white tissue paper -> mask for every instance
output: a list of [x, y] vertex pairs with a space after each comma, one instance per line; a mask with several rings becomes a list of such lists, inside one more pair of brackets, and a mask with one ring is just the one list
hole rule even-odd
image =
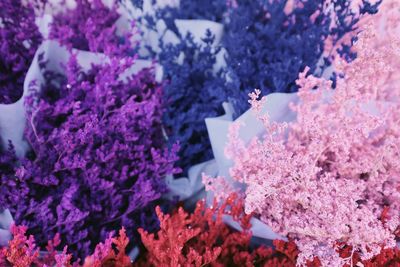
[[[200, 192], [204, 187], [201, 180], [202, 173], [206, 173], [214, 177], [218, 172], [218, 166], [216, 160], [211, 160], [206, 162], [200, 163], [189, 168], [188, 173], [188, 177], [180, 177], [176, 178], [171, 175], [166, 178], [166, 182], [170, 192], [164, 196], [170, 200], [177, 196], [179, 200], [196, 201], [201, 195], [196, 196], [196, 198], [192, 198]], [[215, 47], [219, 43], [222, 38], [223, 32], [223, 24], [205, 20], [175, 20], [175, 25], [182, 36], [184, 36], [188, 33], [192, 34], [194, 41], [200, 44], [205, 43], [201, 40], [205, 35], [208, 28], [215, 36]], [[165, 28], [165, 23], [159, 21], [158, 23], [160, 32], [151, 32], [155, 35], [149, 40], [151, 46], [157, 51], [159, 51], [159, 39], [163, 37], [163, 42], [174, 44], [179, 43], [179, 37], [173, 32]], [[223, 54], [226, 52], [221, 50], [214, 66], [214, 72], [226, 65]], [[229, 114], [227, 118], [232, 118], [230, 109], [230, 105], [224, 105], [225, 111]]]
[[[217, 172], [217, 167], [215, 159], [192, 166], [188, 171], [188, 177], [181, 177], [177, 178], [169, 175], [166, 179], [167, 186], [169, 187], [170, 191], [165, 197], [170, 199], [177, 197], [181, 200], [187, 200], [200, 192], [203, 187], [201, 180], [201, 174], [204, 172], [214, 176]], [[175, 20], [175, 25], [182, 36], [184, 36], [188, 33], [191, 33], [195, 41], [200, 44], [204, 41], [201, 40], [205, 35], [207, 28], [215, 35], [216, 39], [215, 46], [221, 40], [223, 32], [223, 24], [205, 20]], [[168, 29], [167, 30], [165, 24], [162, 20], [157, 23], [157, 32], [153, 31], [149, 31], [147, 37], [148, 43], [155, 52], [160, 51], [159, 42], [162, 39], [164, 43], [176, 44], [179, 43], [179, 38], [175, 33]], [[216, 68], [220, 68], [225, 65], [223, 57], [222, 55], [215, 65]]]
[[[213, 118], [209, 118], [205, 120], [213, 152], [218, 168], [218, 176], [223, 176], [229, 183], [234, 183], [229, 174], [229, 169], [233, 166], [233, 162], [226, 157], [224, 153], [225, 147], [228, 141], [228, 134], [230, 126], [235, 122], [240, 121], [243, 125], [240, 129], [239, 134], [239, 138], [248, 144], [255, 136], [261, 136], [265, 133], [265, 129], [261, 122], [255, 117], [252, 110], [247, 111], [234, 121], [232, 118], [232, 109], [226, 108], [227, 104], [225, 104], [225, 110], [228, 111], [224, 116]], [[295, 120], [296, 116], [294, 112], [289, 108], [289, 104], [297, 102], [298, 98], [297, 94], [274, 93], [267, 95], [267, 100], [262, 109], [262, 113], [269, 115], [272, 122], [289, 122]], [[268, 240], [279, 239], [286, 240], [286, 238], [273, 232], [271, 228], [256, 218], [252, 218], [251, 221], [252, 226], [251, 229], [253, 236]], [[225, 216], [224, 219], [226, 223], [238, 230], [241, 230], [238, 224], [229, 216]], [[207, 199], [208, 203], [212, 203], [213, 196], [213, 192], [207, 192]]]

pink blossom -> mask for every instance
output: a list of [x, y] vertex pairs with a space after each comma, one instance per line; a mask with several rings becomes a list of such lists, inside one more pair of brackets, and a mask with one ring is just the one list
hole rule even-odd
[[[247, 213], [253, 212], [276, 232], [294, 239], [300, 251], [297, 264], [302, 265], [315, 257], [319, 257], [323, 266], [340, 266], [351, 263], [351, 258], [341, 259], [337, 251], [339, 243], [346, 243], [365, 260], [370, 259], [380, 253], [382, 248], [390, 248], [396, 245], [394, 232], [399, 225], [400, 197], [400, 153], [398, 145], [400, 141], [400, 103], [397, 98], [399, 91], [396, 72], [400, 58], [400, 44], [394, 35], [387, 34], [386, 46], [376, 45], [375, 38], [378, 33], [376, 28], [369, 26], [364, 28], [354, 49], [358, 56], [351, 64], [339, 59], [335, 63], [335, 68], [344, 74], [337, 79], [336, 89], [332, 90], [331, 82], [308, 74], [308, 69], [299, 75], [299, 103], [290, 106], [297, 114], [297, 120], [286, 124], [270, 122], [267, 115], [260, 113], [261, 106], [268, 103], [268, 97], [257, 102], [260, 92], [256, 91], [250, 97], [253, 109], [265, 127], [266, 134], [262, 138], [255, 137], [247, 144], [240, 140], [238, 133], [240, 125], [236, 124], [231, 128], [226, 155], [235, 162], [229, 173], [232, 179], [246, 185], [245, 198], [245, 209]], [[385, 206], [389, 206], [389, 221], [380, 220]]]

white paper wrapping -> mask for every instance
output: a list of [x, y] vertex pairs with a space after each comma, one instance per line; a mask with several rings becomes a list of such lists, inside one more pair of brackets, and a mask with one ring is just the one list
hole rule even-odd
[[[209, 176], [214, 177], [218, 175], [225, 177], [230, 183], [234, 183], [229, 174], [229, 169], [234, 163], [225, 156], [224, 151], [226, 145], [228, 141], [228, 133], [230, 126], [234, 123], [232, 107], [228, 103], [224, 103], [223, 106], [225, 111], [225, 115], [214, 118], [208, 118], [205, 120], [212, 148], [213, 154], [215, 159], [193, 167], [189, 171], [188, 181], [183, 182], [179, 181], [180, 189], [176, 189], [178, 181], [169, 186], [175, 193], [186, 192], [182, 194], [186, 199], [190, 197], [188, 194], [199, 190], [204, 190], [201, 177], [203, 172]], [[274, 93], [267, 96], [267, 103], [263, 106], [262, 113], [268, 113], [271, 121], [278, 122], [289, 122], [295, 120], [296, 116], [289, 108], [289, 103], [298, 101], [297, 94]], [[255, 117], [252, 110], [249, 110], [234, 121], [240, 121], [244, 125], [240, 128], [239, 137], [245, 142], [249, 142], [254, 136], [260, 136], [265, 133], [265, 129], [261, 122]], [[253, 236], [268, 240], [279, 239], [286, 240], [286, 238], [275, 233], [265, 224], [253, 217], [251, 221], [252, 226], [251, 229]], [[238, 230], [241, 230], [240, 226], [229, 216], [224, 217], [225, 222]], [[213, 192], [206, 192], [206, 196], [207, 202], [211, 204], [213, 199]], [[197, 171], [190, 172], [194, 167]], [[203, 166], [202, 170], [197, 166]]]
[[[180, 200], [184, 200], [194, 202], [202, 196], [200, 193], [204, 186], [201, 181], [202, 173], [206, 173], [212, 176], [218, 175], [218, 166], [215, 160], [211, 160], [209, 161], [197, 164], [189, 168], [188, 173], [188, 177], [176, 177], [170, 176], [166, 177], [166, 182], [170, 192], [164, 196], [168, 199], [172, 199], [176, 197]], [[205, 43], [201, 40], [205, 35], [207, 30], [210, 30], [215, 37], [214, 45], [217, 46], [222, 38], [223, 32], [223, 25], [221, 24], [206, 20], [174, 20], [175, 24], [181, 36], [185, 36], [187, 33], [191, 33], [194, 39], [194, 41], [201, 45]], [[175, 33], [168, 29], [163, 21], [161, 19], [157, 24], [157, 31], [147, 30], [145, 35], [145, 39], [155, 52], [160, 52], [159, 40], [163, 40], [164, 43], [176, 44], [180, 42], [179, 38]], [[217, 60], [214, 66], [214, 71], [218, 70], [222, 67], [226, 65], [224, 57], [225, 51], [221, 50], [217, 56]], [[226, 104], [224, 107], [229, 114], [233, 114], [229, 110], [230, 106]], [[184, 60], [183, 55], [179, 60]]]
[[10, 210], [6, 210], [0, 213], [0, 246], [6, 246], [11, 238], [11, 235], [10, 228], [13, 223], [13, 219], [9, 211]]

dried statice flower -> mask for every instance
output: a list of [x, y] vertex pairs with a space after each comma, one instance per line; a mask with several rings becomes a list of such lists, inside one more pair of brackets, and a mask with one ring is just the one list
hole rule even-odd
[[[345, 1], [296, 1], [289, 12], [287, 6], [294, 1], [283, 0], [271, 1], [252, 0], [230, 1], [212, 1], [220, 8], [211, 8], [207, 3], [204, 10], [198, 6], [199, 1], [181, 1], [181, 9], [168, 7], [157, 11], [155, 17], [148, 18], [149, 25], [155, 27], [158, 19], [163, 19], [166, 23], [167, 29], [177, 34], [180, 39], [178, 44], [170, 44], [160, 43], [161, 51], [157, 58], [165, 70], [164, 78], [170, 82], [165, 88], [165, 96], [169, 104], [164, 117], [164, 122], [169, 140], [173, 143], [180, 140], [181, 146], [179, 166], [186, 172], [190, 166], [212, 158], [211, 147], [207, 137], [207, 131], [204, 118], [223, 115], [222, 103], [229, 100], [234, 106], [235, 116], [239, 115], [250, 107], [246, 104], [247, 94], [255, 88], [260, 88], [264, 94], [275, 92], [293, 92], [299, 89], [295, 82], [298, 73], [309, 65], [314, 73], [321, 74], [330, 64], [329, 53], [323, 61], [325, 39], [329, 36], [334, 36], [332, 42], [340, 40], [345, 34], [354, 31], [354, 25], [358, 20], [358, 14], [376, 11], [376, 6], [366, 7], [369, 2], [365, 2], [358, 13], [354, 13]], [[190, 36], [181, 36], [174, 23], [175, 19], [214, 19], [224, 24], [224, 34], [219, 45], [212, 40], [210, 33], [204, 33], [205, 44], [194, 43]], [[215, 72], [215, 65], [223, 46], [227, 51], [226, 55], [227, 67]], [[196, 10], [203, 14], [185, 15], [187, 10]], [[331, 3], [336, 8], [332, 10], [327, 7]]]
[[[235, 195], [231, 195], [221, 206], [216, 205], [211, 208], [207, 207], [203, 201], [199, 201], [194, 212], [189, 214], [180, 208], [170, 215], [165, 215], [157, 207], [157, 213], [160, 220], [160, 230], [154, 234], [150, 234], [143, 230], [139, 229], [143, 242], [147, 250], [139, 259], [137, 265], [142, 266], [194, 266], [198, 267], [203, 266], [252, 266], [256, 262], [261, 266], [268, 263], [284, 263], [286, 260], [273, 253], [272, 248], [259, 247], [251, 251], [249, 244], [251, 236], [249, 219], [252, 217], [243, 213], [243, 201]], [[223, 217], [227, 215], [232, 216], [244, 230], [241, 233], [230, 228], [224, 223]]]
[[109, 232], [124, 225], [129, 229], [128, 236], [133, 237], [134, 230], [139, 226], [151, 229], [158, 225], [152, 205], [166, 191], [165, 176], [176, 171], [174, 167], [176, 147], [169, 151], [165, 148], [161, 125], [163, 109], [161, 85], [154, 80], [154, 70], [150, 68], [144, 69], [138, 73], [121, 78], [132, 65], [132, 59], [115, 57], [84, 72], [77, 63], [76, 57], [72, 55], [68, 63], [65, 76], [44, 68], [43, 75], [48, 80], [26, 102], [27, 114], [26, 138], [32, 150], [13, 176], [2, 176], [5, 194], [0, 197], [5, 206], [9, 208], [17, 224], [27, 226], [30, 234], [34, 235], [40, 246], [50, 237], [60, 232], [62, 244], [68, 244], [75, 257], [89, 254], [97, 243], [107, 238]]
[[63, 251], [60, 253], [56, 251], [56, 247], [58, 247], [60, 243], [59, 235], [56, 235], [53, 239], [48, 241], [46, 249], [47, 249], [44, 257], [40, 257], [39, 249], [36, 246], [34, 237], [30, 234], [29, 238], [26, 234], [26, 227], [18, 226], [12, 226], [11, 231], [13, 235], [13, 239], [9, 242], [8, 246], [1, 249], [0, 252], [0, 262], [1, 266], [26, 267], [35, 266], [39, 266], [43, 267], [47, 266], [66, 267], [71, 267], [70, 261], [72, 256], [66, 253], [67, 247], [64, 247]]
[[[394, 40], [397, 44], [399, 42], [400, 26], [400, 2], [395, 0], [384, 0], [380, 6], [379, 11], [376, 15], [364, 17], [359, 24], [371, 29], [370, 32], [372, 35], [367, 42], [363, 42], [357, 46], [367, 46], [369, 50], [362, 50], [374, 52], [370, 56], [375, 58], [379, 63], [379, 58], [376, 58], [374, 50], [378, 50], [382, 51], [388, 49], [392, 44]], [[400, 97], [400, 93], [396, 89], [400, 81], [400, 73], [397, 71], [400, 67], [400, 57], [393, 56], [390, 52], [386, 53], [379, 53], [379, 56], [385, 57], [384, 61], [385, 65], [380, 65], [383, 69], [390, 68], [391, 70], [385, 72], [385, 75], [374, 76], [374, 70], [364, 70], [363, 72], [369, 71], [370, 75], [375, 78], [374, 82], [369, 83], [363, 90], [370, 93], [379, 100], [388, 101], [398, 100]], [[359, 75], [356, 71], [350, 75]], [[354, 52], [362, 53], [362, 51], [356, 51]]]
[[131, 1], [134, 7], [141, 9], [143, 8], [144, 0], [133, 0]]
[[[119, 236], [115, 238], [111, 237], [111, 236], [102, 243], [98, 244], [93, 254], [86, 257], [84, 262], [83, 267], [100, 267], [104, 266], [127, 267], [132, 266], [131, 259], [125, 254], [129, 239], [126, 235], [125, 229], [123, 227], [119, 232]], [[116, 247], [113, 250], [113, 244]]]
[[[214, 37], [210, 31], [207, 31], [203, 44], [196, 43], [191, 35], [187, 35], [182, 42], [175, 46], [171, 45], [166, 45], [163, 49], [159, 57], [159, 61], [163, 66], [165, 71], [164, 78], [168, 80], [165, 89], [166, 109], [163, 118], [163, 122], [168, 138], [170, 145], [178, 142], [182, 145], [179, 154], [180, 158], [176, 165], [181, 167], [185, 174], [191, 165], [211, 159], [212, 155], [211, 145], [210, 145], [204, 118], [217, 116], [223, 113], [222, 103], [227, 97], [224, 92], [225, 81], [222, 74], [223, 70], [214, 71], [214, 65], [216, 62], [216, 54], [220, 53], [220, 48], [214, 46]], [[175, 60], [182, 56], [185, 55], [182, 64], [178, 64]]]
[[173, 23], [175, 19], [193, 19], [208, 20], [216, 22], [223, 22], [226, 16], [227, 10], [227, 0], [192, 0], [194, 1], [186, 0], [180, 0], [178, 5], [168, 5], [163, 8], [156, 10], [156, 14], [155, 19], [163, 19], [167, 25], [173, 27]]
[[72, 263], [72, 255], [67, 253], [68, 249], [66, 245], [60, 253], [56, 249], [60, 244], [60, 237], [57, 233], [55, 237], [47, 242], [46, 251], [39, 252], [33, 235], [27, 236], [27, 228], [22, 226], [12, 226], [13, 239], [9, 243], [7, 247], [1, 248], [0, 253], [0, 265], [6, 267], [29, 267], [33, 266], [44, 267], [50, 266], [59, 267], [99, 267], [106, 266], [125, 267], [132, 266], [131, 259], [125, 254], [129, 240], [126, 235], [124, 228], [119, 231], [119, 236], [115, 238], [111, 236], [106, 239], [104, 243], [99, 243], [96, 248], [93, 254], [86, 257], [82, 265], [77, 261]]
[[71, 48], [75, 48], [81, 50], [103, 53], [109, 55], [125, 55], [134, 54], [134, 46], [130, 39], [136, 32], [133, 21], [123, 32], [118, 32], [117, 21], [121, 18], [117, 10], [120, 6], [119, 2], [115, 2], [111, 7], [106, 6], [102, 0], [76, 0], [76, 4], [73, 10], [65, 10], [55, 15], [51, 24], [50, 39], [58, 40], [61, 44]]
[[[303, 71], [306, 66], [310, 67], [312, 73], [318, 76], [331, 65], [331, 53], [324, 54], [325, 50], [324, 46], [327, 38], [330, 38], [331, 46], [335, 46], [342, 38], [355, 30], [360, 14], [376, 12], [378, 4], [372, 5], [367, 1], [363, 1], [356, 13], [346, 0], [295, 1], [279, 0], [275, 1], [247, 0], [238, 0], [236, 6], [230, 9], [229, 21], [226, 26], [226, 32], [224, 36], [223, 44], [228, 53], [227, 61], [232, 81], [228, 85], [226, 90], [234, 107], [237, 117], [249, 108], [246, 101], [248, 93], [258, 88], [266, 95], [273, 92], [295, 92], [299, 89], [295, 82], [299, 72]], [[339, 46], [343, 57], [353, 58], [349, 50]]]
[[[348, 264], [343, 265], [343, 267], [360, 266], [368, 267], [385, 266], [400, 266], [400, 252], [399, 248], [392, 248], [382, 249], [381, 253], [368, 260], [361, 260], [360, 254], [354, 251], [351, 246], [341, 245], [338, 250], [341, 257], [348, 260]], [[277, 252], [286, 257], [287, 261], [286, 260], [282, 266], [280, 263], [275, 263], [275, 265], [267, 265], [270, 266], [279, 266], [296, 267], [296, 260], [300, 252], [299, 251], [294, 241], [285, 242], [281, 240], [274, 240], [273, 243]], [[314, 258], [313, 261], [307, 262], [306, 267], [321, 267], [322, 265], [318, 258]]]
[[[381, 77], [389, 77], [394, 70], [392, 57], [399, 58], [400, 42], [391, 39], [391, 44], [383, 49], [376, 49], [367, 44], [374, 42], [374, 31], [370, 28], [360, 34], [354, 48], [358, 56], [350, 64], [342, 60], [335, 64], [338, 70], [343, 72], [337, 81], [336, 89], [332, 91], [332, 83], [324, 79], [306, 75], [310, 68], [302, 72], [298, 80], [300, 103], [290, 107], [297, 113], [297, 121], [286, 124], [270, 122], [267, 115], [258, 115], [266, 130], [266, 135], [260, 139], [255, 137], [249, 144], [244, 144], [238, 137], [239, 124], [233, 127], [226, 153], [235, 162], [229, 173], [233, 179], [247, 185], [245, 205], [246, 211], [257, 213], [262, 221], [268, 225], [276, 232], [294, 239], [300, 251], [297, 263], [302, 265], [315, 257], [319, 258], [323, 266], [340, 266], [350, 263], [348, 259], [343, 259], [336, 250], [340, 241], [352, 247], [353, 252], [358, 254], [362, 260], [368, 260], [379, 254], [383, 248], [393, 248], [396, 244], [395, 240], [396, 230], [399, 226], [400, 186], [399, 182], [400, 168], [398, 143], [400, 135], [399, 120], [400, 102], [395, 100], [385, 104], [380, 101], [378, 92], [386, 90], [387, 86], [380, 86]], [[255, 113], [259, 113], [261, 105], [269, 98], [263, 98], [261, 103], [256, 100], [261, 92], [258, 90], [250, 95]], [[381, 220], [381, 216], [387, 205], [390, 209], [389, 220]]]
[[170, 145], [180, 142], [179, 160], [177, 165], [183, 169], [183, 174], [187, 174], [188, 168], [195, 164], [212, 159], [212, 152], [204, 119], [208, 117], [213, 117], [223, 114], [222, 103], [228, 98], [225, 94], [225, 77], [223, 69], [216, 71], [214, 67], [217, 61], [217, 56], [221, 51], [221, 47], [215, 43], [215, 38], [210, 31], [205, 32], [201, 43], [196, 42], [191, 34], [181, 36], [175, 24], [175, 19], [209, 19], [215, 21], [222, 21], [222, 15], [226, 10], [226, 0], [208, 1], [180, 1], [180, 6], [176, 7], [167, 6], [156, 11], [154, 16], [145, 16], [145, 22], [155, 31], [158, 20], [163, 20], [169, 30], [175, 33], [180, 38], [180, 42], [176, 45], [165, 43], [160, 38], [160, 52], [156, 55], [159, 63], [164, 67], [164, 79], [168, 81], [165, 87], [165, 97], [168, 104], [164, 115], [163, 121]]
[[[0, 179], [1, 183], [0, 190], [0, 194], [4, 196], [7, 194], [7, 186], [15, 186], [15, 182], [11, 177], [15, 176], [15, 172], [18, 160], [15, 153], [14, 147], [10, 141], [7, 148], [0, 147]], [[0, 198], [0, 211], [1, 211], [7, 208], [7, 203], [15, 200], [13, 195], [8, 195], [9, 199], [5, 200], [5, 198]], [[7, 185], [4, 183], [10, 183]]]
[[4, 0], [0, 2], [0, 60], [0, 104], [9, 104], [19, 100], [23, 92], [23, 84], [26, 73], [34, 56], [36, 49], [41, 42], [42, 38], [35, 23], [35, 16], [33, 7], [30, 5], [24, 5], [22, 0]]

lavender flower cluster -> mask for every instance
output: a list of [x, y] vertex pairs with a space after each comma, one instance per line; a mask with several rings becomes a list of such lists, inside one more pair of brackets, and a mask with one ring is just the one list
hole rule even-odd
[[[101, 1], [90, 2], [82, 0], [71, 13], [55, 15], [50, 37], [69, 48], [70, 57], [64, 71], [60, 73], [52, 69], [43, 55], [39, 55], [39, 65], [45, 81], [41, 84], [31, 83], [31, 94], [25, 100], [27, 119], [25, 136], [31, 148], [14, 172], [8, 154], [2, 157], [1, 189], [0, 204], [10, 210], [17, 224], [27, 226], [30, 234], [34, 234], [39, 245], [43, 245], [57, 233], [61, 234], [62, 244], [67, 244], [76, 257], [90, 254], [97, 243], [106, 239], [110, 232], [123, 226], [127, 227], [130, 238], [134, 236], [139, 226], [151, 230], [156, 228], [158, 223], [154, 211], [154, 204], [166, 191], [165, 176], [177, 172], [175, 167], [177, 145], [167, 150], [162, 130], [161, 118], [164, 110], [162, 84], [155, 81], [155, 72], [153, 67], [143, 69], [137, 73], [130, 74], [135, 61], [126, 48], [131, 48], [133, 44], [121, 43], [122, 37], [118, 36], [114, 24], [119, 16], [115, 8], [108, 9]], [[89, 70], [85, 70], [79, 65], [76, 53], [72, 48], [105, 53], [108, 57], [104, 62], [92, 65]]]
[[[360, 8], [360, 12], [356, 13], [350, 8], [349, 1], [301, 1], [291, 9], [287, 8], [288, 0], [272, 1], [258, 1], [244, 0], [238, 2], [237, 7], [231, 9], [230, 20], [226, 27], [226, 32], [223, 44], [227, 49], [229, 56], [227, 60], [232, 80], [226, 87], [228, 91], [237, 116], [249, 109], [249, 105], [246, 101], [250, 92], [256, 88], [260, 89], [263, 95], [275, 92], [296, 92], [299, 88], [294, 82], [307, 65], [311, 68], [311, 72], [319, 76], [331, 65], [331, 53], [324, 54], [325, 42], [329, 36], [333, 39], [333, 46], [344, 36], [355, 31], [355, 26], [359, 19], [359, 15], [366, 13], [374, 13], [379, 3], [371, 5], [366, 0]], [[339, 46], [342, 55], [351, 58], [351, 51], [345, 47]], [[328, 3], [335, 13], [326, 11]]]
[[0, 2], [0, 90], [0, 104], [9, 104], [19, 100], [23, 92], [23, 84], [25, 76], [38, 46], [41, 42], [42, 38], [35, 23], [35, 15], [33, 5], [23, 5], [21, 1], [14, 1], [6, 0]]
[[109, 55], [116, 55], [125, 56], [132, 55], [134, 49], [133, 45], [130, 41], [130, 37], [134, 34], [134, 29], [133, 25], [127, 25], [129, 30], [122, 34], [117, 34], [117, 22], [121, 15], [117, 11], [118, 5], [114, 5], [110, 7], [106, 6], [101, 0], [76, 0], [76, 5], [73, 10], [68, 10], [57, 14], [53, 22], [49, 37], [58, 41], [62, 44], [70, 48], [74, 48], [87, 51], [103, 53]]
[[[114, 80], [130, 65], [121, 63], [117, 58], [108, 64], [93, 66], [89, 73], [82, 72], [73, 57], [68, 65], [67, 75], [54, 87], [54, 78], [48, 81], [33, 98], [28, 101], [28, 124], [26, 135], [32, 150], [17, 171], [17, 178], [14, 185], [9, 187], [6, 194], [2, 198], [8, 199], [7, 205], [15, 217], [16, 223], [28, 226], [41, 244], [58, 232], [65, 238], [64, 242], [69, 244], [70, 248], [84, 255], [92, 250], [95, 244], [105, 239], [110, 231], [122, 225], [134, 230], [138, 226], [146, 227], [151, 223], [142, 218], [141, 210], [167, 190], [163, 181], [165, 175], [173, 172], [174, 152], [170, 153], [163, 148], [163, 139], [161, 129], [161, 87], [153, 81], [153, 72], [149, 69], [129, 77], [128, 82]], [[37, 105], [32, 101], [38, 99]], [[16, 180], [11, 175], [9, 179]]]

